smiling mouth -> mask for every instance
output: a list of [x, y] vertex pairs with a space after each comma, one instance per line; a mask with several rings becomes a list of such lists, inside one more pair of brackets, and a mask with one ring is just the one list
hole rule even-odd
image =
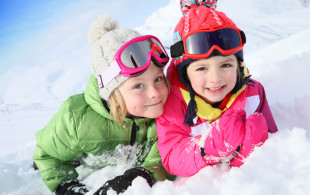
[[208, 88], [208, 90], [213, 91], [219, 90], [223, 88], [225, 86], [219, 86], [221, 87]]
[[158, 102], [154, 104], [147, 105], [147, 107], [157, 106], [157, 105], [161, 104], [161, 101]]

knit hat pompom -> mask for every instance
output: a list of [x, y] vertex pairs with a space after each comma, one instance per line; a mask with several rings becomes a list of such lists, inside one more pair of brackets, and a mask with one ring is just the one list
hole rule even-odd
[[189, 10], [193, 7], [196, 7], [202, 5], [212, 9], [215, 9], [216, 7], [217, 0], [180, 0], [180, 4], [181, 10], [183, 15]]
[[194, 31], [201, 30], [213, 29], [218, 28], [222, 26], [227, 25], [234, 27], [237, 27], [235, 23], [224, 13], [219, 11], [217, 11], [206, 6], [194, 6], [190, 7], [179, 21], [174, 30], [174, 42], [178, 42], [179, 41], [184, 37]]
[[[98, 76], [105, 72], [112, 64], [115, 53], [127, 42], [137, 37], [141, 36], [138, 32], [125, 28], [119, 28], [118, 23], [108, 16], [103, 16], [105, 17], [100, 17], [96, 20], [93, 23], [90, 27], [88, 35], [89, 41], [92, 47], [91, 52], [90, 58], [91, 62], [91, 70], [93, 75], [98, 78]], [[99, 94], [102, 99], [107, 100], [114, 89], [115, 89], [125, 81], [129, 78], [125, 77], [119, 74], [116, 76], [104, 86], [99, 89]]]
[[95, 20], [91, 25], [89, 29], [88, 36], [88, 40], [90, 45], [92, 45], [98, 40], [106, 33], [115, 29], [118, 28], [118, 22], [114, 20], [109, 16], [105, 15], [107, 16], [100, 17]]

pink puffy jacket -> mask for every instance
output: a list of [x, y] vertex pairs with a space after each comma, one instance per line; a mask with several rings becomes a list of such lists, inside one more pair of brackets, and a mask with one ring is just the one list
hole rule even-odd
[[[255, 84], [247, 87], [239, 94], [237, 99], [219, 119], [210, 123], [205, 119], [198, 117], [197, 124], [191, 127], [185, 126], [183, 123], [187, 107], [187, 105], [178, 86], [171, 81], [171, 92], [165, 105], [164, 114], [156, 119], [159, 144], [158, 145], [160, 154], [162, 158], [163, 164], [169, 173], [179, 176], [187, 177], [195, 174], [202, 168], [209, 165], [213, 165], [231, 158], [233, 154], [236, 157], [231, 160], [231, 166], [241, 166], [244, 160], [254, 148], [254, 146], [259, 146], [268, 138], [268, 131], [272, 133], [276, 132], [277, 128], [268, 104], [263, 87], [259, 82], [253, 80]], [[171, 71], [169, 67], [168, 72], [168, 78], [171, 77]], [[241, 149], [237, 147], [242, 145]]]

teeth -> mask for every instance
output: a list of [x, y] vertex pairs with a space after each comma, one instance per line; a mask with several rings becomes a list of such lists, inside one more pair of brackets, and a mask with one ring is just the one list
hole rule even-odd
[[208, 88], [212, 91], [217, 90], [221, 88], [222, 87], [219, 87], [215, 88]]

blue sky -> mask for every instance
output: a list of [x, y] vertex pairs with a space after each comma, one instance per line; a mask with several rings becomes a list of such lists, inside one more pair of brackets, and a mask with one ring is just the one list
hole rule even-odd
[[[161, 7], [165, 6], [170, 2], [166, 0], [135, 0], [120, 0], [116, 1], [102, 0], [18, 0], [0, 0], [0, 7], [0, 71], [13, 65], [18, 67], [19, 59], [24, 59], [26, 55], [30, 55], [32, 47], [34, 47], [42, 37], [46, 36], [49, 32], [53, 31], [58, 24], [59, 31], [63, 30], [59, 26], [62, 22], [70, 20], [77, 25], [80, 24], [81, 28], [84, 24], [83, 30], [89, 26], [92, 21], [97, 17], [106, 14], [110, 15], [119, 22], [120, 26], [134, 28], [143, 25], [146, 18]], [[85, 32], [85, 40], [88, 39]]]
[[2, 59], [0, 63], [0, 69], [9, 67], [15, 60], [19, 56], [26, 51], [32, 43], [34, 39], [42, 34], [44, 30], [53, 25], [61, 16], [57, 15], [57, 10], [62, 10], [71, 4], [72, 0], [53, 1], [49, 0], [44, 1], [40, 0], [32, 0], [28, 1], [20, 0], [0, 0], [0, 44], [0, 58]]

